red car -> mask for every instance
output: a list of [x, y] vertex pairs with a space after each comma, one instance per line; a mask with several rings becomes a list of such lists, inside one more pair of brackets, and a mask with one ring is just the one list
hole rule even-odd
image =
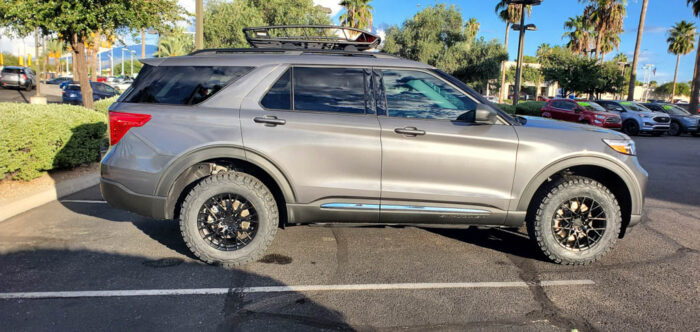
[[569, 99], [550, 99], [541, 109], [541, 116], [543, 117], [566, 121], [582, 123], [606, 128], [621, 129], [621, 120], [620, 116], [614, 113], [606, 111], [603, 107], [594, 102], [588, 101], [576, 101]]

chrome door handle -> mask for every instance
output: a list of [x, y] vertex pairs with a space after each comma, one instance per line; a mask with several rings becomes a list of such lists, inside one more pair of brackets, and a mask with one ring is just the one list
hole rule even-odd
[[286, 120], [282, 119], [279, 119], [275, 116], [265, 116], [263, 117], [256, 117], [253, 119], [255, 123], [262, 123], [266, 125], [267, 126], [273, 127], [278, 125], [282, 125], [286, 124]]
[[396, 128], [394, 131], [395, 133], [405, 135], [410, 137], [414, 137], [420, 135], [424, 135], [427, 133], [423, 130], [421, 130], [414, 127], [405, 127], [403, 128]]

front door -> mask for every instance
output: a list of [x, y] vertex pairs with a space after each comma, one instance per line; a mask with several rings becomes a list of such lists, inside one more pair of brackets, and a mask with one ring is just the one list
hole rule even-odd
[[375, 69], [376, 76], [384, 84], [378, 84], [385, 95], [378, 98], [377, 108], [381, 129], [382, 159], [381, 222], [493, 224], [503, 223], [510, 199], [516, 159], [518, 140], [514, 129], [508, 124], [485, 125], [468, 122], [468, 113], [475, 110], [478, 102], [463, 91], [443, 80], [430, 71], [389, 69]]

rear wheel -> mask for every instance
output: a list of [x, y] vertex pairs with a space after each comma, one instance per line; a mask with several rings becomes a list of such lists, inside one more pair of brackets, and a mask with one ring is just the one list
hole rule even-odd
[[631, 136], [637, 136], [639, 133], [639, 126], [637, 122], [633, 120], [629, 120], [625, 122], [624, 121], [622, 128], [623, 132]]
[[266, 186], [256, 178], [248, 174], [231, 172], [214, 175], [205, 179], [195, 186], [188, 195], [182, 205], [180, 224], [182, 235], [187, 245], [196, 256], [207, 263], [231, 267], [242, 265], [260, 258], [272, 242], [278, 226], [278, 213], [277, 206], [272, 194]]
[[534, 217], [528, 221], [528, 231], [545, 256], [556, 263], [568, 265], [584, 265], [596, 261], [613, 248], [621, 229], [621, 212], [617, 201], [612, 193], [600, 183], [589, 178], [574, 176], [560, 179], [552, 184], [542, 193], [537, 211]]
[[681, 133], [681, 128], [679, 123], [674, 121], [672, 122], [671, 123], [668, 131], [668, 135], [673, 136], [679, 136]]

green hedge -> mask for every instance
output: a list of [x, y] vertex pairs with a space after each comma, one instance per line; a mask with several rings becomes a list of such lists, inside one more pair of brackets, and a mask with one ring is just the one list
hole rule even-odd
[[35, 105], [15, 103], [0, 103], [0, 169], [1, 179], [28, 180], [38, 177], [45, 171], [61, 168], [71, 168], [82, 164], [99, 161], [101, 147], [104, 143], [107, 131], [107, 120], [104, 114], [78, 106], [73, 106], [56, 104], [42, 105]]
[[542, 101], [527, 101], [518, 104], [516, 108], [516, 114], [535, 116], [540, 116], [540, 109], [547, 103]]
[[495, 104], [502, 110], [511, 115], [516, 113], [516, 108], [511, 104]]
[[108, 107], [113, 103], [119, 98], [119, 96], [115, 96], [115, 97], [104, 99], [94, 102], [94, 106], [95, 110], [107, 116], [108, 112]]

